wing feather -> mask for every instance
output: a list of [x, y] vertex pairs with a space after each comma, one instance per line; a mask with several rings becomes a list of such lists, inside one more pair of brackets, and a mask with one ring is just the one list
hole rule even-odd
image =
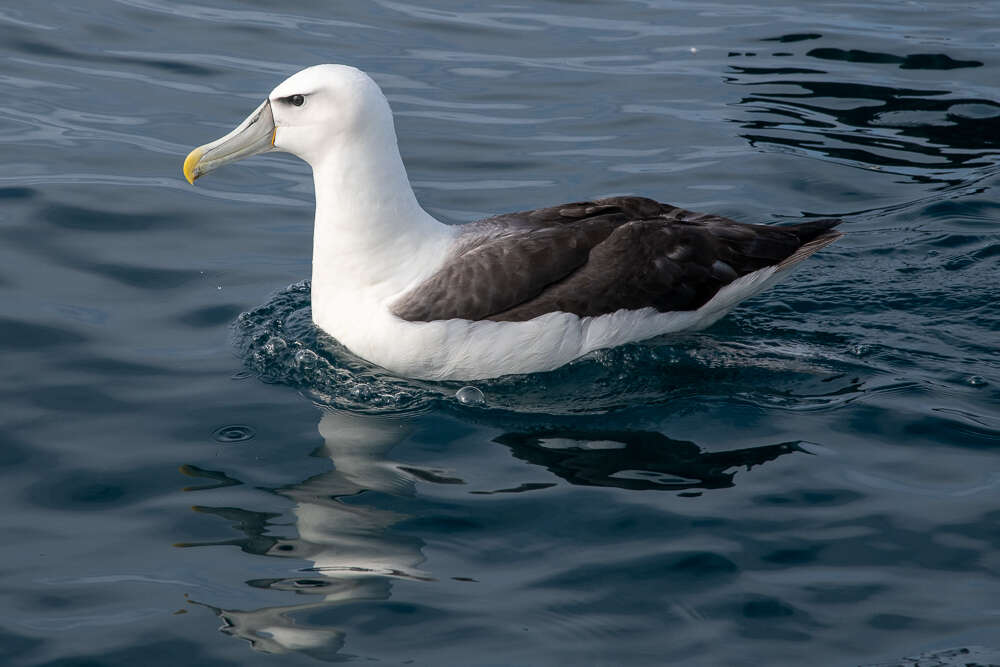
[[435, 274], [399, 299], [393, 306], [394, 314], [408, 321], [428, 321], [458, 318], [471, 320], [524, 321], [555, 310], [594, 317], [624, 309], [655, 308], [661, 312], [697, 309], [734, 279], [768, 266], [788, 267], [840, 236], [831, 230], [840, 220], [821, 220], [786, 226], [742, 224], [720, 216], [701, 214], [640, 197], [616, 197], [496, 216], [467, 226], [452, 255]]

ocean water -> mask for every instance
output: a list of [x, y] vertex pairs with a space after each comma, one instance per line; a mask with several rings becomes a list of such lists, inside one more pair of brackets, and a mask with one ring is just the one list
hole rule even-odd
[[[0, 373], [0, 496], [4, 510], [0, 565], [0, 665], [308, 665], [341, 661], [420, 665], [955, 665], [1000, 663], [1000, 185], [999, 5], [994, 1], [777, 1], [408, 2], [71, 0], [0, 6]], [[781, 223], [809, 216], [843, 216], [845, 237], [809, 260], [792, 278], [744, 305], [706, 332], [601, 352], [551, 373], [474, 383], [483, 402], [458, 400], [460, 385], [403, 381], [351, 356], [312, 328], [308, 313], [313, 190], [307, 166], [286, 155], [267, 155], [219, 170], [190, 187], [179, 172], [187, 151], [230, 130], [287, 74], [318, 62], [350, 63], [372, 73], [390, 98], [410, 179], [427, 210], [453, 224], [495, 213], [613, 194], [638, 194], [751, 222]]]

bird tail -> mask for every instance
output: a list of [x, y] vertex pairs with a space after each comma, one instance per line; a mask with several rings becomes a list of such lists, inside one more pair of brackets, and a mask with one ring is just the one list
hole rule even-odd
[[832, 229], [843, 221], [835, 218], [827, 218], [783, 227], [797, 236], [802, 244], [795, 252], [780, 262], [777, 266], [778, 271], [786, 270], [804, 260], [819, 250], [834, 242], [843, 236], [843, 233]]
[[781, 226], [782, 230], [791, 232], [796, 235], [803, 244], [812, 240], [828, 232], [840, 224], [842, 220], [838, 218], [825, 218], [817, 220], [791, 225], [785, 225]]

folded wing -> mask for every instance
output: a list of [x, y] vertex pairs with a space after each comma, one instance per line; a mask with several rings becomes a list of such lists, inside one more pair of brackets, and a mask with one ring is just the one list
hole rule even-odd
[[465, 226], [452, 255], [434, 275], [404, 295], [393, 306], [393, 313], [408, 321], [428, 321], [458, 318], [472, 320], [523, 321], [557, 310], [583, 316], [598, 316], [624, 309], [633, 310], [652, 307], [661, 312], [695, 310], [709, 301], [721, 288], [741, 276], [771, 266], [783, 267], [797, 262], [841, 235], [831, 230], [840, 220], [827, 219], [787, 226], [748, 225], [717, 216], [700, 214], [639, 197], [617, 197], [497, 216]]

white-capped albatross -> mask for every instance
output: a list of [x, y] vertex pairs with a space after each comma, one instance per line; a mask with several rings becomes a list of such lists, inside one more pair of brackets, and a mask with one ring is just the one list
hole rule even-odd
[[316, 200], [312, 279], [313, 322], [359, 356], [398, 375], [431, 380], [467, 380], [551, 370], [592, 351], [665, 334], [708, 327], [742, 301], [780, 280], [805, 258], [842, 236], [832, 229], [840, 220], [826, 219], [784, 226], [742, 224], [719, 216], [696, 213], [641, 197], [613, 197], [500, 215], [464, 225], [446, 226], [424, 211], [414, 195], [399, 154], [391, 110], [378, 85], [362, 71], [348, 66], [326, 64], [303, 69], [276, 87], [261, 106], [227, 136], [193, 150], [184, 162], [183, 173], [190, 182], [227, 162], [277, 149], [300, 157], [312, 166]]

